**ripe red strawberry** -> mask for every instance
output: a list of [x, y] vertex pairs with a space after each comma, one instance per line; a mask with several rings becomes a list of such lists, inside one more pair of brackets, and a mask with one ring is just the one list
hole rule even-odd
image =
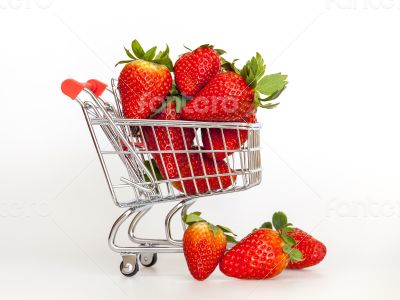
[[234, 241], [234, 238], [230, 235], [234, 235], [231, 230], [223, 226], [210, 224], [200, 217], [200, 212], [195, 212], [183, 217], [184, 222], [189, 225], [184, 234], [183, 239], [183, 249], [189, 270], [193, 277], [198, 280], [204, 280], [214, 271], [226, 249], [227, 241]]
[[292, 248], [293, 244], [293, 240], [286, 234], [290, 228], [286, 217], [283, 213], [279, 212], [274, 214], [273, 219], [274, 226], [278, 231], [272, 230], [272, 225], [266, 222], [263, 227], [254, 231], [242, 240], [226, 253], [220, 262], [220, 269], [225, 275], [237, 278], [246, 279], [263, 279], [275, 277], [281, 273], [286, 267], [290, 259], [298, 261], [302, 259], [301, 252]]
[[[151, 151], [166, 150], [171, 150], [172, 153], [156, 154], [152, 154], [153, 157], [164, 179], [170, 179], [179, 178], [179, 168], [187, 164], [187, 155], [184, 153], [176, 153], [175, 156], [172, 152], [174, 150], [185, 150], [191, 147], [196, 132], [191, 128], [187, 128], [182, 131], [180, 127], [168, 127], [168, 129], [163, 126], [154, 126], [154, 132], [151, 126], [145, 126], [143, 129], [144, 138], [146, 142], [147, 149]], [[176, 110], [176, 105], [174, 101], [172, 101], [167, 103], [167, 105], [165, 109], [155, 117], [155, 119], [162, 120], [180, 120], [180, 115]]]
[[282, 246], [283, 248], [284, 243], [279, 234], [279, 233], [271, 229], [259, 229], [246, 237], [225, 254], [220, 263], [220, 270], [227, 276], [245, 279], [262, 279], [271, 278], [281, 273], [287, 266], [289, 259], [289, 255], [283, 251]]
[[294, 248], [302, 252], [304, 260], [297, 262], [289, 262], [288, 268], [293, 269], [300, 269], [308, 267], [313, 266], [321, 262], [324, 258], [327, 252], [326, 247], [323, 243], [317, 240], [313, 237], [307, 233], [295, 227], [293, 232], [288, 232], [288, 234], [294, 238], [297, 242]]
[[[193, 180], [183, 180], [183, 186], [181, 181], [177, 181], [173, 182], [173, 186], [180, 191], [189, 195], [193, 195], [199, 193], [205, 193], [222, 189], [226, 189], [235, 183], [237, 177], [233, 170], [231, 170], [225, 161], [217, 161], [215, 165], [214, 161], [199, 153], [189, 153], [190, 161], [190, 166], [188, 162], [181, 167], [181, 174], [182, 178], [197, 176], [212, 175], [218, 174], [233, 174], [208, 178], [201, 178]], [[197, 150], [197, 148], [192, 148], [193, 150]]]
[[[230, 71], [218, 74], [210, 80], [204, 88], [192, 98], [182, 111], [183, 118], [187, 120], [210, 121], [243, 121], [243, 119], [255, 112], [257, 107], [272, 108], [278, 104], [271, 104], [269, 101], [276, 99], [285, 88], [287, 83], [287, 76], [280, 73], [264, 76], [265, 68], [264, 61], [258, 52], [252, 59], [248, 61], [240, 72], [233, 64], [226, 63], [222, 66]], [[268, 96], [262, 99], [261, 94]], [[266, 101], [266, 105], [261, 103]]]
[[120, 73], [118, 81], [118, 87], [122, 103], [123, 113], [126, 118], [143, 119], [148, 118], [153, 111], [159, 107], [166, 97], [172, 86], [172, 77], [170, 71], [172, 68], [172, 63], [169, 57], [169, 50], [168, 45], [165, 51], [161, 52], [156, 56], [156, 46], [145, 52], [135, 39], [132, 43], [132, 48], [133, 54], [125, 48], [127, 54], [131, 60], [121, 61], [116, 64], [126, 64]]
[[218, 49], [214, 50], [212, 45], [203, 45], [193, 51], [183, 54], [176, 62], [174, 66], [175, 82], [180, 92], [187, 97], [192, 97], [202, 89], [207, 83], [213, 77], [220, 71], [221, 65], [221, 60], [220, 55], [224, 52]]
[[[225, 129], [211, 128], [208, 133], [207, 129], [202, 128], [202, 139], [203, 145], [205, 150], [237, 150], [247, 141], [248, 137], [248, 130]], [[222, 160], [226, 157], [232, 154], [233, 152], [228, 151], [226, 152], [215, 152], [215, 160]], [[242, 121], [245, 123], [256, 123], [256, 115], [252, 114], [251, 116]], [[212, 152], [208, 152], [204, 155], [212, 159], [214, 156]]]

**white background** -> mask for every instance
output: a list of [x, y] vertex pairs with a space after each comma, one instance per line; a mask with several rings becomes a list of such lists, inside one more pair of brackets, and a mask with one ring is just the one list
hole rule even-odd
[[[400, 247], [399, 137], [400, 1], [392, 0], [258, 1], [112, 1], [0, 0], [1, 163], [0, 254], [0, 299], [9, 299], [326, 299], [398, 299], [400, 267], [399, 257]], [[282, 96], [279, 108], [272, 111], [259, 111], [259, 120], [264, 123], [262, 135], [264, 175], [262, 185], [247, 192], [198, 201], [195, 208], [203, 211], [209, 220], [230, 226], [242, 236], [269, 218], [276, 209], [285, 211], [292, 222], [325, 242], [329, 253], [321, 265], [301, 272], [287, 271], [275, 279], [264, 281], [241, 281], [225, 277], [217, 270], [206, 282], [196, 282], [189, 275], [182, 255], [163, 254], [154, 268], [142, 270], [133, 278], [123, 278], [118, 269], [120, 257], [109, 250], [106, 241], [110, 226], [122, 210], [113, 206], [79, 106], [60, 93], [60, 82], [69, 77], [85, 80], [93, 77], [105, 81], [118, 74], [113, 64], [124, 57], [123, 45], [129, 46], [134, 37], [146, 47], [170, 45], [174, 60], [184, 51], [183, 44], [193, 48], [204, 43], [211, 43], [228, 51], [228, 58], [240, 58], [243, 63], [258, 50], [264, 56], [269, 72], [282, 72], [289, 75], [289, 86]], [[164, 214], [171, 205], [161, 205], [154, 210], [139, 229], [144, 234], [155, 236], [162, 232]]]

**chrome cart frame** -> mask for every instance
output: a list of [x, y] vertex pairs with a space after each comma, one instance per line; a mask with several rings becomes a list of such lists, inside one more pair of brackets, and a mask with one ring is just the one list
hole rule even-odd
[[[138, 260], [144, 266], [153, 266], [157, 259], [157, 253], [171, 253], [182, 252], [182, 241], [173, 238], [171, 231], [171, 220], [179, 211], [181, 216], [186, 214], [187, 210], [198, 198], [246, 190], [261, 183], [260, 132], [260, 124], [217, 122], [201, 122], [151, 119], [141, 120], [124, 118], [116, 80], [112, 80], [110, 87], [96, 80], [89, 80], [85, 84], [67, 78], [60, 87], [65, 94], [80, 104], [102, 167], [112, 199], [117, 207], [128, 208], [115, 222], [111, 229], [108, 241], [111, 249], [122, 255], [120, 270], [126, 276], [132, 276], [138, 272]], [[161, 239], [140, 238], [135, 235], [135, 227], [156, 203], [164, 203], [168, 201], [179, 201], [167, 214], [165, 220], [165, 238]], [[194, 145], [185, 145], [184, 149], [175, 150], [170, 136], [168, 132], [170, 146], [162, 150], [157, 141], [157, 149], [149, 149], [143, 133], [145, 128], [154, 132], [162, 127], [167, 132], [172, 128], [181, 132], [183, 137], [188, 131], [193, 131]], [[162, 158], [164, 168], [164, 155], [173, 155], [179, 175], [175, 178], [157, 178], [156, 171], [151, 161], [157, 155]], [[211, 141], [210, 130], [220, 130], [223, 140], [224, 148], [207, 150], [202, 149], [202, 135], [207, 134]], [[130, 219], [128, 236], [133, 245], [121, 246], [117, 244], [116, 238], [121, 226]], [[225, 134], [227, 130], [236, 133], [241, 145], [238, 149], [226, 149]], [[215, 154], [219, 152], [232, 153], [224, 159], [229, 166], [229, 173], [220, 173]], [[182, 176], [177, 160], [178, 155], [186, 155], [191, 176]], [[190, 157], [193, 153], [199, 155], [204, 173], [195, 175]], [[207, 174], [203, 154], [211, 154], [216, 174]], [[232, 186], [222, 189], [222, 178], [230, 178]], [[211, 188], [210, 182], [218, 179], [221, 189]], [[248, 140], [243, 143], [239, 140], [245, 130]], [[189, 181], [195, 188], [195, 192], [186, 190]], [[200, 191], [199, 187], [202, 182], [204, 188]], [[184, 231], [186, 226], [182, 221]], [[205, 183], [207, 188], [204, 192]]]

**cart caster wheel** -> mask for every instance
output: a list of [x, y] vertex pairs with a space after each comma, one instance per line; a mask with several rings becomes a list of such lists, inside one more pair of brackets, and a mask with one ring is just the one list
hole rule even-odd
[[150, 267], [156, 264], [157, 260], [157, 253], [143, 253], [139, 255], [139, 259], [141, 264], [146, 267]]
[[139, 266], [137, 261], [136, 256], [130, 256], [128, 257], [123, 257], [123, 260], [120, 265], [120, 269], [121, 273], [125, 276], [130, 277], [134, 276], [139, 270]]

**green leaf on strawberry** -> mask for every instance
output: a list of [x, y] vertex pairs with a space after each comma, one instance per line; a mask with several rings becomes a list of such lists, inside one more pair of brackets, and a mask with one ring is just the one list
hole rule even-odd
[[227, 242], [232, 243], [237, 243], [236, 239], [235, 238], [236, 234], [229, 228], [225, 226], [219, 225], [214, 225], [208, 222], [200, 216], [202, 212], [191, 212], [193, 213], [183, 215], [182, 218], [183, 222], [189, 226], [199, 222], [205, 222], [209, 225], [209, 229], [214, 233], [212, 234], [217, 235], [218, 231], [222, 231], [225, 236]]
[[144, 54], [143, 59], [149, 61], [149, 60], [153, 60], [156, 54], [157, 47], [155, 46], [150, 49]]
[[137, 60], [142, 60], [147, 61], [166, 66], [171, 73], [173, 70], [173, 66], [172, 61], [169, 56], [169, 48], [167, 44], [165, 51], [160, 51], [156, 56], [157, 48], [155, 46], [151, 48], [145, 52], [139, 42], [135, 38], [131, 44], [132, 52], [124, 47], [125, 51], [127, 55], [131, 60], [127, 60], [119, 61], [116, 65], [122, 64], [126, 64], [132, 61]]
[[282, 233], [281, 236], [285, 243], [290, 246], [290, 247], [295, 245], [296, 243], [296, 242], [292, 236], [291, 238], [291, 236], [284, 233]]
[[[204, 44], [195, 49], [202, 48], [210, 48], [214, 49], [219, 55], [222, 55], [226, 53], [226, 51], [222, 49], [215, 49], [214, 46], [215, 45], [208, 44]], [[188, 48], [188, 47], [184, 46], [184, 47], [190, 51], [194, 51]]]
[[277, 92], [281, 91], [286, 87], [287, 83], [286, 78], [287, 80], [287, 75], [283, 75], [280, 73], [275, 73], [277, 74], [272, 74], [264, 76], [259, 82], [258, 82], [256, 90], [265, 95], [270, 96]]
[[240, 74], [246, 81], [249, 86], [253, 88], [256, 88], [258, 84], [258, 80], [264, 75], [266, 67], [264, 63], [264, 61], [262, 57], [259, 53], [256, 53], [256, 55], [250, 59], [242, 69], [240, 72]]
[[216, 227], [220, 228], [224, 233], [225, 236], [228, 243], [236, 243], [238, 242], [235, 237], [237, 236], [230, 228], [220, 225], [216, 225]]
[[[144, 163], [148, 171], [149, 169], [150, 173], [152, 173], [156, 180], [164, 180], [164, 179], [161, 174], [158, 168], [154, 159], [149, 160], [145, 160]], [[144, 178], [146, 182], [150, 182], [150, 180], [149, 178], [145, 173]], [[154, 169], [154, 173], [153, 171]]]
[[124, 48], [124, 49], [128, 57], [132, 59], [135, 59], [134, 55], [132, 55], [130, 51], [125, 47]]
[[235, 244], [239, 242], [234, 238], [235, 237], [229, 235], [225, 235], [227, 243], [231, 243]]
[[262, 224], [260, 228], [272, 229], [272, 223], [270, 222], [266, 222]]
[[291, 262], [298, 262], [303, 260], [303, 256], [301, 252], [293, 247], [297, 244], [296, 240], [290, 235], [289, 236], [288, 232], [294, 232], [293, 224], [288, 222], [287, 216], [283, 212], [279, 211], [274, 213], [272, 218], [272, 222], [267, 222], [262, 225], [261, 228], [267, 228], [272, 229], [272, 225], [279, 234], [284, 243], [282, 248], [284, 252], [288, 254]]
[[201, 212], [197, 212], [199, 211], [195, 212], [192, 212], [191, 214], [199, 216], [201, 215]]
[[188, 225], [191, 225], [197, 222], [205, 222], [205, 220], [204, 219], [200, 217], [201, 213], [202, 212], [192, 212], [194, 213], [184, 215], [182, 218], [184, 222]]
[[218, 232], [219, 229], [217, 229], [219, 228], [210, 224], [209, 225], [209, 226], [212, 231], [214, 236], [217, 236]]
[[170, 89], [169, 95], [172, 96], [178, 96], [180, 94], [175, 82], [176, 81], [173, 81], [171, 91]]
[[167, 66], [167, 67], [172, 73], [173, 69], [173, 65], [172, 61], [169, 56], [169, 46], [167, 45], [165, 50], [158, 53], [154, 59], [153, 62]]
[[292, 262], [298, 262], [303, 260], [303, 255], [299, 250], [289, 247], [291, 249], [287, 252], [284, 250], [282, 250], [289, 254], [290, 260]]
[[175, 109], [178, 114], [180, 113], [182, 109], [186, 104], [186, 100], [184, 96], [177, 94], [179, 95], [174, 95], [171, 93], [176, 93], [176, 89], [175, 91], [173, 86], [169, 94], [169, 96], [167, 96], [167, 100], [162, 102], [160, 106], [151, 114], [150, 118], [154, 118], [161, 113], [167, 108], [165, 107], [169, 107], [174, 103], [175, 105]]
[[266, 68], [262, 56], [257, 52], [243, 67], [240, 71], [235, 65], [236, 60], [230, 62], [222, 58], [222, 69], [227, 72], [234, 72], [241, 75], [245, 80], [247, 85], [254, 90], [254, 97], [253, 102], [255, 106], [270, 109], [274, 108], [280, 103], [262, 103], [274, 100], [280, 96], [280, 95], [285, 89], [287, 85], [287, 76], [280, 73], [264, 75]]
[[137, 58], [141, 59], [144, 55], [145, 53], [142, 47], [139, 42], [136, 39], [132, 41], [131, 47], [133, 51]]
[[117, 66], [119, 64], [126, 64], [132, 61], [133, 60], [121, 60], [123, 61], [119, 61], [116, 65]]
[[273, 215], [272, 219], [272, 223], [275, 229], [277, 230], [281, 230], [287, 223], [287, 219], [286, 215], [282, 212], [275, 212]]
[[230, 233], [234, 235], [235, 236], [237, 235], [234, 233], [233, 232], [231, 229], [225, 226], [219, 225], [215, 225], [218, 227], [224, 232], [226, 233]]

